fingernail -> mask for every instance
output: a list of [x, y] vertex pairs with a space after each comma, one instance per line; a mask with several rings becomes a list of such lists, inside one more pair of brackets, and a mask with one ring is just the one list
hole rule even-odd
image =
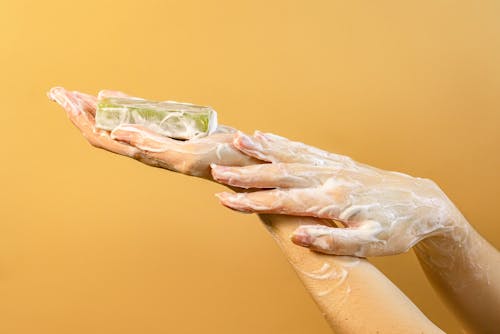
[[79, 101], [75, 100], [71, 94], [71, 93], [66, 90], [62, 87], [54, 87], [49, 91], [48, 95], [52, 100], [56, 102], [60, 105], [68, 112], [70, 112], [76, 115], [80, 113], [80, 108]]
[[211, 163], [210, 165], [212, 172], [212, 174], [216, 174], [219, 176], [225, 173], [229, 170], [230, 167], [226, 166], [216, 165], [215, 163]]
[[275, 142], [279, 140], [287, 140], [286, 138], [272, 133], [263, 133], [264, 138], [267, 140], [271, 142]]
[[218, 165], [215, 163], [211, 163], [210, 165], [211, 169], [215, 170], [215, 168], [218, 172], [222, 172], [228, 169], [230, 167], [219, 165]]
[[111, 131], [111, 136], [114, 137], [112, 136], [119, 138], [132, 138], [132, 136], [136, 136], [139, 137], [144, 135], [144, 133], [139, 129], [135, 126], [130, 124], [121, 124]]
[[232, 196], [232, 194], [227, 192], [223, 192], [219, 193], [216, 193], [215, 195], [221, 202], [228, 199]]
[[66, 99], [64, 95], [65, 89], [61, 87], [52, 87], [47, 94], [50, 100], [54, 101], [64, 107], [65, 105], [65, 101]]
[[308, 247], [314, 244], [314, 242], [318, 241], [324, 236], [328, 235], [329, 228], [322, 225], [302, 225], [297, 228], [294, 232], [292, 236], [292, 241], [293, 241], [303, 246], [307, 246]]
[[53, 95], [57, 95], [58, 91], [64, 88], [60, 87], [52, 87], [47, 93], [48, 98], [53, 101], [56, 101], [56, 97]]
[[98, 99], [102, 99], [106, 97], [108, 90], [100, 90], [98, 93]]
[[258, 144], [259, 149], [261, 149], [263, 148], [263, 144], [266, 145], [272, 140], [269, 139], [271, 139], [268, 135], [268, 133], [265, 133], [259, 130], [254, 131], [252, 141], [253, 139], [257, 146]]
[[313, 242], [313, 237], [312, 239], [311, 235], [307, 234], [304, 229], [302, 229], [299, 227], [293, 234], [291, 238], [292, 242], [293, 242], [298, 245], [306, 247], [310, 247], [311, 246]]
[[254, 135], [252, 135], [256, 138], [261, 139], [265, 139], [263, 140], [267, 139], [266, 136], [266, 134], [259, 130], [255, 130], [257, 131], [254, 131]]
[[220, 203], [221, 204], [227, 207], [231, 208], [231, 206], [229, 204], [231, 201], [232, 194], [228, 192], [222, 192], [220, 193], [216, 193], [215, 195], [218, 199]]
[[124, 131], [120, 128], [115, 128], [110, 134], [110, 138], [114, 140], [128, 141], [129, 140], [131, 135], [130, 132]]
[[215, 196], [224, 204], [236, 204], [235, 201], [237, 201], [239, 195], [238, 193], [222, 192], [220, 193], [216, 193]]
[[254, 141], [251, 137], [241, 132], [240, 131], [234, 141], [235, 146], [238, 147], [246, 148], [251, 149], [258, 149], [260, 145]]
[[215, 196], [220, 200], [221, 204], [235, 211], [248, 214], [252, 213], [252, 211], [245, 207], [243, 207], [239, 204], [237, 200], [239, 194], [237, 193], [221, 192], [223, 193], [216, 193]]

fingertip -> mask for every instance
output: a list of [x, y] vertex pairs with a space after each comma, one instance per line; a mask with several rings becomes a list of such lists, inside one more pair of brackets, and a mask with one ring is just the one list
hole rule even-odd
[[62, 104], [61, 102], [63, 97], [64, 88], [62, 87], [56, 86], [58, 87], [52, 87], [47, 93], [49, 100]]
[[238, 202], [238, 196], [241, 194], [235, 193], [224, 192], [220, 193], [216, 193], [215, 195], [219, 200], [221, 204], [230, 209], [243, 213], [254, 213], [246, 207], [242, 205]]
[[102, 99], [106, 97], [108, 90], [100, 90], [98, 93], [98, 99]]
[[221, 193], [216, 193], [215, 196], [216, 197], [222, 202], [223, 202], [229, 199], [232, 195], [232, 193], [226, 192], [219, 192]]
[[312, 237], [299, 227], [299, 228], [295, 230], [291, 237], [291, 240], [294, 244], [305, 247], [309, 247], [311, 246], [313, 241]]
[[117, 127], [111, 131], [110, 136], [111, 139], [120, 141], [129, 142], [132, 140], [133, 132], [127, 130], [126, 128], [122, 127]]
[[214, 163], [209, 164], [211, 168], [211, 172], [213, 179], [220, 182], [223, 181], [222, 173], [223, 174], [225, 170], [226, 171], [228, 167], [224, 166], [221, 166]]
[[144, 140], [144, 133], [141, 128], [138, 127], [131, 124], [122, 124], [117, 127], [111, 131], [110, 136], [112, 139], [125, 142], [134, 146], [141, 144]]
[[52, 87], [47, 93], [48, 98], [51, 100], [59, 103], [57, 99], [58, 99], [65, 90], [63, 87], [57, 86], [56, 87]]
[[306, 226], [301, 226], [295, 230], [292, 236], [292, 241], [298, 245], [307, 247], [312, 250], [327, 253], [332, 253], [333, 248], [333, 240], [331, 236], [331, 230], [332, 228], [320, 225], [304, 225]]
[[72, 94], [73, 98], [78, 101], [79, 109], [90, 114], [95, 117], [97, 106], [97, 98], [94, 96], [84, 93], [76, 91], [73, 91]]
[[57, 103], [68, 112], [77, 115], [81, 113], [81, 109], [80, 100], [76, 98], [72, 92], [68, 91], [62, 87], [54, 87], [50, 89], [48, 94], [49, 98]]
[[290, 140], [284, 137], [273, 133], [268, 132], [266, 133], [262, 133], [262, 137], [269, 142], [284, 142], [282, 141], [290, 142]]
[[240, 131], [237, 131], [233, 139], [233, 145], [238, 148], [241, 149], [251, 146], [251, 141], [247, 135]]
[[230, 168], [229, 166], [217, 165], [219, 164], [214, 163], [210, 163], [210, 167], [214, 170], [220, 171], [224, 171]]
[[[219, 170], [220, 166], [216, 165], [215, 163], [211, 163], [210, 165], [212, 178], [216, 181], [219, 182], [221, 182], [222, 181], [219, 174]], [[217, 197], [217, 194], [216, 195]]]
[[253, 136], [255, 138], [260, 140], [264, 140], [266, 139], [265, 134], [265, 133], [259, 130], [255, 130]]
[[265, 141], [267, 142], [275, 140], [284, 137], [281, 137], [272, 133], [260, 131], [261, 130], [256, 130], [254, 133], [254, 138], [258, 139], [261, 141]]
[[214, 134], [236, 134], [237, 130], [231, 127], [224, 125], [219, 124], [213, 133]]
[[107, 89], [102, 89], [104, 90], [100, 90], [98, 94], [98, 99], [106, 98], [111, 97], [129, 97], [128, 95], [120, 91], [109, 90]]

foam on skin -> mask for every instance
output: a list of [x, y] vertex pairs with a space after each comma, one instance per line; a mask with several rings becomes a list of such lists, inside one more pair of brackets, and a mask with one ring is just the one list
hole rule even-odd
[[336, 228], [320, 225], [305, 225], [296, 230], [293, 237], [297, 243], [325, 253], [363, 257], [397, 254], [404, 252], [420, 241], [431, 236], [446, 234], [459, 229], [457, 216], [459, 212], [436, 184], [430, 180], [414, 177], [401, 173], [382, 170], [356, 162], [349, 157], [331, 153], [275, 135], [256, 131], [252, 137], [239, 132], [233, 144], [244, 153], [272, 163], [257, 166], [241, 167], [224, 167], [214, 166], [212, 173], [216, 180], [230, 185], [248, 188], [275, 188], [257, 192], [236, 194], [224, 193], [218, 195], [223, 204], [233, 209], [244, 212], [273, 213], [332, 219], [342, 222], [346, 228]]
[[[300, 225], [322, 223], [317, 219], [279, 215], [260, 215], [261, 219], [278, 244], [319, 306], [335, 333], [365, 333], [369, 332], [392, 333], [443, 333], [430, 322], [388, 279], [365, 260], [354, 258], [337, 256], [333, 257], [311, 252], [293, 244], [288, 236]], [[57, 87], [50, 90], [49, 97], [59, 103], [66, 111], [68, 116], [88, 141], [93, 146], [136, 159], [150, 166], [159, 167], [205, 178], [210, 178], [210, 163], [234, 166], [255, 166], [259, 162], [235, 149], [232, 144], [232, 128], [219, 126], [214, 134], [203, 138], [184, 141], [174, 140], [154, 133], [137, 125], [124, 125], [111, 132], [94, 128], [94, 118], [97, 100], [94, 96]], [[309, 178], [309, 172], [300, 164], [296, 166], [297, 177], [283, 178], [283, 183], [294, 184], [300, 183], [302, 187], [311, 186], [311, 180], [319, 187], [334, 169], [330, 164], [322, 173], [315, 169], [315, 179]], [[98, 96], [127, 96], [119, 92], [101, 91]], [[275, 180], [284, 173], [274, 174]], [[350, 216], [355, 217], [357, 213], [353, 212]]]

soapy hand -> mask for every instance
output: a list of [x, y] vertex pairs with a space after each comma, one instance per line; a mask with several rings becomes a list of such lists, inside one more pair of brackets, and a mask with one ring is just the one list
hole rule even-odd
[[338, 228], [321, 225], [307, 225], [299, 227], [291, 237], [295, 243], [323, 253], [364, 257], [396, 254], [404, 252], [426, 237], [444, 234], [456, 228], [454, 219], [457, 209], [435, 183], [427, 179], [413, 177], [400, 173], [382, 170], [358, 163], [348, 157], [331, 153], [275, 135], [257, 132], [252, 136], [236, 133], [233, 145], [249, 156], [271, 163], [241, 167], [233, 167], [212, 165], [212, 175], [216, 181], [232, 186], [244, 188], [261, 188], [265, 190], [248, 193], [219, 193], [218, 197], [223, 205], [242, 212], [286, 214], [331, 219], [340, 223], [346, 228]]
[[[402, 252], [427, 236], [438, 235], [454, 228], [452, 219], [453, 205], [433, 182], [398, 173], [383, 171], [357, 163], [347, 157], [333, 154], [273, 135], [257, 133], [252, 137], [237, 133], [232, 128], [220, 126], [216, 132], [206, 137], [184, 141], [175, 140], [157, 134], [139, 125], [123, 125], [110, 132], [95, 128], [96, 97], [58, 87], [49, 91], [49, 97], [60, 104], [91, 145], [115, 153], [133, 158], [151, 166], [163, 168], [186, 174], [211, 179], [210, 164], [215, 164], [212, 173], [217, 181], [241, 188], [280, 188], [245, 194], [219, 194], [223, 204], [240, 211], [263, 213], [276, 213], [334, 219], [349, 228], [332, 228], [325, 225], [303, 226], [294, 233], [293, 242], [326, 253], [344, 255], [368, 256], [393, 254]], [[100, 91], [99, 97], [127, 95], [116, 91]], [[262, 165], [262, 160], [273, 163]]]
[[[151, 166], [163, 168], [190, 175], [206, 178], [211, 178], [210, 171], [210, 163], [216, 163], [226, 165], [241, 166], [258, 163], [259, 161], [244, 154], [233, 147], [232, 141], [235, 130], [225, 126], [219, 126], [213, 134], [202, 138], [185, 141], [176, 140], [159, 135], [139, 125], [122, 125], [111, 132], [95, 128], [95, 118], [97, 103], [97, 97], [79, 92], [66, 90], [60, 87], [50, 89], [49, 98], [55, 101], [65, 109], [70, 120], [74, 123], [91, 145], [115, 153], [133, 158]], [[98, 97], [126, 97], [126, 94], [115, 91], [101, 91]]]

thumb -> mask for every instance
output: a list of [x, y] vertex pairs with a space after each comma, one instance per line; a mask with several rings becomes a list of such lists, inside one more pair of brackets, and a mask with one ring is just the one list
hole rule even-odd
[[395, 253], [386, 247], [386, 240], [380, 239], [377, 236], [381, 229], [370, 227], [366, 228], [362, 227], [352, 228], [338, 228], [319, 225], [303, 225], [296, 229], [292, 236], [292, 241], [296, 244], [323, 253], [337, 255], [354, 256], [361, 257], [374, 256], [394, 254]]

